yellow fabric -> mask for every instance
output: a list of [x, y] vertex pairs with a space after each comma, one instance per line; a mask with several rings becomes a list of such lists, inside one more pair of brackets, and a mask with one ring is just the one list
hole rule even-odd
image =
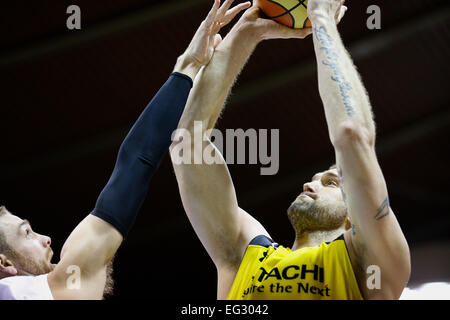
[[227, 299], [232, 300], [356, 300], [363, 300], [359, 289], [351, 264], [343, 237], [341, 237], [331, 243], [324, 243], [316, 247], [308, 247], [293, 251], [289, 248], [249, 244]]

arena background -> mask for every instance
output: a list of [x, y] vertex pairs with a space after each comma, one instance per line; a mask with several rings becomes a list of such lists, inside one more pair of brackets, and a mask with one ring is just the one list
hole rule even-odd
[[[0, 15], [0, 93], [0, 202], [15, 214], [29, 219], [37, 232], [51, 236], [56, 261], [64, 241], [77, 224], [93, 209], [97, 197], [111, 174], [120, 143], [135, 120], [171, 72], [177, 57], [183, 52], [211, 4], [209, 0], [53, 1], [11, 1], [2, 3]], [[378, 128], [377, 152], [388, 186], [391, 204], [410, 245], [412, 260], [411, 288], [425, 282], [450, 281], [450, 187], [449, 148], [450, 118], [449, 105], [450, 7], [447, 0], [401, 0], [391, 1], [347, 0], [349, 11], [339, 28], [345, 44], [349, 49], [371, 98]], [[317, 87], [315, 58], [311, 38], [304, 40], [278, 40], [261, 43], [240, 76], [218, 129], [280, 129], [280, 170], [276, 176], [260, 176], [260, 165], [229, 165], [240, 205], [261, 221], [276, 241], [286, 246], [292, 245], [294, 234], [286, 217], [286, 209], [312, 175], [334, 163], [334, 153], [328, 137], [324, 114]], [[163, 299], [214, 299], [216, 295], [216, 270], [190, 225], [183, 210], [169, 157], [167, 155], [150, 186], [149, 193], [132, 232], [118, 253], [115, 263], [116, 294], [112, 299], [133, 299], [151, 296]], [[82, 28], [79, 32], [66, 29], [66, 8], [73, 3], [81, 7]], [[381, 6], [382, 30], [369, 30], [366, 25], [368, 5]]]

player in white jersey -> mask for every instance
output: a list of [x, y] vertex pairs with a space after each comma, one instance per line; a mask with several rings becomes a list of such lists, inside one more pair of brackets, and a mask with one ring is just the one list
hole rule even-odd
[[[122, 144], [112, 176], [100, 195], [95, 208], [74, 230], [64, 244], [58, 264], [52, 264], [53, 252], [51, 248], [51, 239], [33, 231], [29, 222], [12, 214], [4, 207], [0, 207], [0, 299], [101, 299], [111, 286], [109, 267], [117, 250], [130, 230], [146, 194], [150, 180], [168, 149], [171, 142], [171, 134], [176, 128], [195, 78], [202, 66], [207, 65], [212, 57], [215, 47], [222, 41], [218, 31], [230, 22], [239, 12], [251, 6], [250, 2], [239, 4], [230, 9], [233, 0], [226, 0], [221, 7], [219, 0], [215, 0], [213, 6], [206, 19], [200, 26], [186, 51], [178, 59], [173, 72], [168, 80], [141, 115]], [[72, 278], [78, 275], [79, 279]]]

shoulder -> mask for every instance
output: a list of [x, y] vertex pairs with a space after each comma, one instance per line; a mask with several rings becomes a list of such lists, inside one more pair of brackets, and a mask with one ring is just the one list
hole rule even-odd
[[54, 299], [49, 286], [47, 278], [48, 274], [36, 276], [17, 276], [5, 278], [0, 281], [0, 299], [5, 300], [52, 300]]
[[230, 273], [233, 274], [233, 278], [241, 267], [244, 265], [252, 264], [258, 259], [262, 257], [266, 258], [271, 247], [273, 252], [279, 245], [266, 235], [261, 234], [254, 237], [253, 239], [246, 243], [245, 248], [243, 255], [238, 258], [239, 260], [232, 264], [226, 264], [217, 269], [221, 270], [220, 274], [226, 274]]

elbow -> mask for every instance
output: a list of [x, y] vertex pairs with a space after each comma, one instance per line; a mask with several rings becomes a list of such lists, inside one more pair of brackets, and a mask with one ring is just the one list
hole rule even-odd
[[409, 262], [403, 266], [399, 267], [398, 273], [398, 277], [395, 282], [396, 282], [395, 286], [392, 289], [392, 299], [394, 300], [398, 300], [400, 299], [402, 294], [409, 282], [411, 274], [411, 265]]
[[401, 285], [397, 293], [397, 297], [400, 298], [400, 297], [408, 283], [410, 279], [411, 275], [411, 257], [409, 247], [405, 238], [404, 243], [404, 250], [403, 257], [401, 265], [401, 274], [402, 276], [400, 277]]
[[374, 127], [367, 126], [357, 123], [353, 121], [346, 121], [338, 126], [334, 133], [331, 136], [331, 141], [334, 147], [338, 149], [345, 149], [349, 147], [355, 146], [364, 147], [375, 147], [375, 138], [376, 136]]
[[409, 281], [411, 272], [411, 267], [409, 264], [408, 266], [403, 268], [399, 268], [399, 277], [395, 280], [394, 284], [391, 289], [390, 292], [385, 298], [391, 300], [399, 300], [401, 297]]
[[402, 247], [396, 255], [392, 260], [394, 262], [395, 268], [391, 269], [394, 271], [391, 280], [391, 285], [390, 292], [391, 290], [391, 295], [390, 299], [398, 300], [401, 296], [409, 281], [411, 276], [411, 260], [409, 247], [405, 239], [403, 240]]

